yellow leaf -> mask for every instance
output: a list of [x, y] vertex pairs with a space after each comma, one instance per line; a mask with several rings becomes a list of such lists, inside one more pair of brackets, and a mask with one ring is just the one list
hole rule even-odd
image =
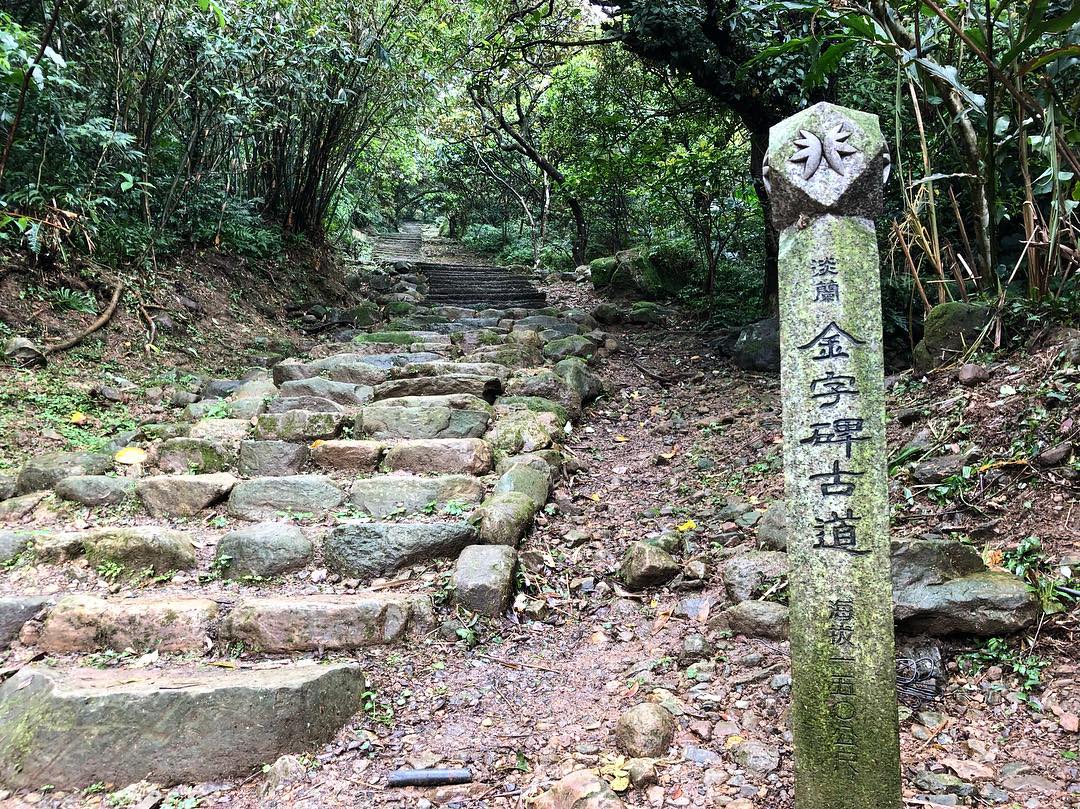
[[601, 498], [599, 494], [598, 493], [595, 493], [588, 495], [589, 499], [595, 502], [600, 502]]
[[146, 461], [148, 457], [147, 453], [139, 447], [125, 447], [116, 452], [113, 459], [118, 463], [128, 465], [140, 464]]
[[631, 439], [623, 435], [618, 435], [615, 437], [615, 441], [620, 443], [627, 442]]
[[630, 783], [628, 775], [624, 775], [613, 778], [610, 783], [611, 789], [616, 792], [623, 792], [629, 788]]
[[74, 424], [79, 425], [86, 423], [88, 417], [83, 412], [79, 411], [73, 411], [69, 417], [69, 421]]
[[725, 749], [731, 749], [743, 743], [745, 740], [744, 738], [738, 735], [732, 735], [725, 740]]
[[697, 526], [694, 520], [690, 519], [678, 525], [675, 529], [680, 533], [694, 530]]
[[308, 446], [312, 449], [317, 448], [325, 443], [325, 441], [321, 439], [317, 439]]

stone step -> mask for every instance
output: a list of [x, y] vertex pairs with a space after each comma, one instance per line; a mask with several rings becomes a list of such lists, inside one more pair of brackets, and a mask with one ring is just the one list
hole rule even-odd
[[34, 788], [49, 785], [59, 789], [80, 789], [99, 782], [122, 785], [145, 780], [169, 786], [245, 777], [284, 754], [306, 752], [331, 740], [358, 711], [368, 682], [356, 663], [327, 665], [299, 665], [268, 669], [227, 671], [200, 669], [173, 673], [126, 669], [98, 670], [32, 666], [21, 669], [0, 685], [0, 783], [9, 788]]

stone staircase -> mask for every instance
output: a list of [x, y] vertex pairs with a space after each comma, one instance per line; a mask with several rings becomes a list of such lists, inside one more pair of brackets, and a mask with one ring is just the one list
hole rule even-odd
[[418, 261], [415, 266], [426, 277], [429, 287], [427, 301], [434, 304], [480, 308], [511, 308], [515, 307], [540, 308], [546, 305], [546, 296], [525, 277], [506, 268], [493, 266], [452, 264], [427, 261]]
[[[0, 502], [0, 649], [7, 649], [0, 687], [0, 784], [10, 789], [80, 789], [99, 782], [120, 786], [143, 778], [166, 785], [247, 776], [279, 756], [327, 744], [362, 709], [364, 647], [381, 644], [428, 642], [437, 620], [432, 598], [445, 570], [453, 569], [454, 600], [465, 609], [498, 619], [511, 603], [517, 548], [562, 470], [562, 431], [602, 389], [589, 364], [603, 354], [604, 335], [587, 313], [509, 305], [544, 299], [500, 278], [499, 268], [466, 268], [493, 280], [480, 297], [503, 306], [462, 310], [465, 293], [454, 299], [449, 276], [415, 262], [423, 247], [419, 228], [380, 239], [376, 251], [384, 267], [380, 306], [411, 300], [411, 311], [344, 343], [328, 343], [237, 380], [203, 380], [200, 396], [176, 396], [174, 416], [118, 437], [108, 453], [72, 452], [34, 456], [18, 471], [12, 496]], [[429, 276], [427, 297], [414, 268]]]

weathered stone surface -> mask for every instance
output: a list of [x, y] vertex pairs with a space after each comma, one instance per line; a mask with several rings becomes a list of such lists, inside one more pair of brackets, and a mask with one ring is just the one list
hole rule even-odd
[[0, 566], [10, 563], [26, 550], [34, 534], [23, 531], [14, 531], [0, 530]]
[[623, 712], [617, 721], [615, 733], [618, 748], [632, 758], [660, 758], [665, 756], [673, 740], [675, 729], [675, 722], [671, 713], [659, 705], [651, 703], [642, 703]]
[[357, 472], [372, 472], [376, 470], [385, 447], [384, 443], [379, 441], [340, 439], [314, 443], [311, 452], [311, 458], [314, 464], [321, 468]]
[[238, 448], [241, 441], [248, 437], [251, 427], [250, 421], [246, 419], [226, 418], [206, 418], [192, 424], [188, 434], [191, 439], [203, 439], [230, 449]]
[[757, 526], [757, 535], [760, 545], [769, 550], [780, 551], [786, 551], [788, 540], [788, 518], [786, 504], [782, 501], [775, 501], [768, 507]]
[[136, 486], [136, 492], [151, 515], [156, 517], [169, 516], [193, 516], [226, 496], [236, 483], [236, 478], [226, 472], [201, 475], [163, 475], [138, 479]]
[[969, 387], [974, 387], [990, 379], [990, 372], [984, 366], [972, 363], [965, 363], [959, 370], [957, 374], [957, 379], [960, 384]]
[[219, 542], [216, 551], [216, 558], [221, 564], [222, 576], [229, 578], [241, 578], [250, 576], [267, 578], [296, 570], [305, 566], [312, 558], [313, 546], [298, 526], [281, 522], [268, 522], [226, 533]]
[[285, 753], [305, 751], [331, 739], [356, 712], [367, 683], [356, 664], [286, 666], [278, 669], [186, 672], [175, 677], [140, 670], [104, 671], [81, 669], [62, 671], [43, 666], [24, 668], [0, 685], [0, 782], [11, 788], [30, 788], [50, 784], [59, 789], [77, 789], [99, 782], [122, 784], [145, 780], [166, 785], [222, 780], [245, 775]]
[[9, 498], [0, 502], [0, 522], [19, 521], [27, 517], [40, 507], [49, 495], [48, 491], [38, 491], [23, 495]]
[[753, 637], [759, 637], [777, 640], [787, 640], [789, 632], [789, 610], [787, 606], [769, 601], [748, 600], [727, 608], [719, 615], [718, 622], [735, 633]]
[[484, 495], [484, 485], [474, 477], [462, 475], [428, 477], [394, 474], [361, 479], [354, 481], [350, 494], [350, 501], [365, 513], [380, 519], [395, 514], [412, 514], [433, 506], [436, 510], [440, 510], [451, 502], [463, 505], [478, 503]]
[[543, 347], [543, 356], [550, 361], [555, 362], [571, 357], [590, 359], [596, 351], [597, 347], [593, 341], [580, 335], [570, 335], [550, 341]]
[[442, 407], [454, 409], [468, 410], [487, 413], [490, 415], [493, 411], [492, 405], [482, 398], [471, 394], [447, 394], [445, 395], [421, 396], [409, 396], [381, 399], [378, 403], [378, 407]]
[[570, 415], [563, 406], [556, 402], [540, 397], [510, 396], [502, 396], [496, 401], [495, 411], [498, 419], [514, 411], [527, 410], [539, 413], [548, 413], [555, 417], [555, 423], [561, 427], [571, 420]]
[[946, 455], [923, 460], [913, 466], [911, 470], [912, 477], [919, 483], [939, 483], [950, 477], [963, 474], [963, 468], [971, 464], [977, 457], [977, 452], [969, 452]]
[[295, 475], [288, 477], [266, 477], [238, 482], [233, 488], [228, 501], [228, 512], [235, 517], [255, 521], [275, 518], [283, 513], [308, 514], [319, 517], [336, 508], [344, 501], [345, 495], [328, 477], [320, 475]]
[[958, 359], [965, 351], [973, 345], [990, 320], [991, 310], [985, 306], [959, 301], [951, 301], [934, 306], [928, 314], [924, 324], [923, 339], [916, 345], [913, 354], [915, 372], [921, 374]]
[[0, 475], [0, 501], [8, 499], [14, 496], [16, 491], [16, 478], [9, 475]]
[[305, 444], [282, 441], [267, 441], [245, 440], [239, 445], [239, 455], [238, 470], [241, 475], [248, 477], [265, 477], [297, 475], [309, 458], [309, 447]]
[[[589, 369], [585, 361], [577, 358], [567, 358], [556, 363], [553, 369], [554, 374], [561, 379], [570, 388], [580, 396], [583, 403], [591, 402], [603, 393], [603, 384], [600, 378]], [[564, 418], [562, 424], [568, 419]]]
[[501, 476], [494, 487], [493, 494], [499, 494], [509, 492], [517, 492], [527, 495], [539, 509], [545, 505], [550, 494], [552, 483], [552, 474], [549, 467], [545, 464], [537, 464], [522, 463], [512, 465]]
[[105, 475], [81, 475], [64, 478], [56, 484], [55, 494], [62, 499], [88, 506], [118, 505], [133, 495], [135, 488], [135, 480], [130, 478], [116, 477]]
[[469, 438], [483, 436], [491, 419], [487, 410], [473, 410], [436, 406], [409, 407], [372, 405], [364, 408], [362, 418], [363, 432], [382, 439], [395, 438], [422, 439], [437, 438]]
[[562, 426], [553, 414], [526, 410], [516, 410], [499, 417], [485, 437], [496, 449], [509, 454], [526, 453], [549, 448], [553, 445], [556, 435], [560, 435]]
[[41, 560], [47, 562], [65, 561], [85, 555], [94, 567], [104, 562], [119, 564], [131, 575], [150, 568], [157, 574], [194, 567], [196, 562], [195, 547], [184, 533], [156, 526], [145, 526], [96, 528], [41, 536], [34, 539], [33, 552]]
[[726, 592], [733, 603], [737, 603], [758, 596], [779, 580], [787, 576], [789, 571], [789, 560], [786, 553], [768, 551], [756, 551], [737, 555], [726, 561], [723, 566], [723, 572]]
[[402, 640], [417, 630], [426, 630], [434, 621], [429, 597], [423, 595], [370, 593], [372, 594], [306, 596], [302, 599], [290, 598], [245, 598], [240, 600], [223, 622], [222, 633], [228, 641], [243, 641], [247, 647], [270, 653], [323, 650], [347, 650]]
[[279, 397], [271, 400], [266, 408], [266, 413], [278, 414], [296, 410], [303, 410], [315, 412], [344, 413], [346, 408], [342, 405], [325, 398], [303, 395], [305, 396]]
[[202, 650], [210, 629], [210, 623], [218, 616], [217, 602], [200, 598], [138, 599], [109, 600], [85, 594], [63, 596], [49, 611], [37, 643], [42, 650], [57, 653], [98, 651], [104, 649], [120, 651], [130, 647], [139, 652], [147, 651], [176, 652]]
[[401, 441], [391, 446], [386, 454], [384, 463], [389, 470], [419, 473], [457, 474], [483, 475], [492, 470], [494, 462], [493, 447], [489, 442], [475, 438], [462, 439], [434, 439]]
[[223, 471], [236, 456], [234, 451], [227, 453], [221, 445], [207, 440], [187, 437], [175, 437], [162, 442], [157, 452], [156, 466], [163, 471], [169, 473], [211, 473]]
[[892, 575], [895, 618], [899, 627], [908, 632], [936, 635], [963, 634], [990, 636], [1019, 631], [1033, 625], [1038, 615], [1037, 600], [1022, 579], [1007, 573], [989, 571], [974, 548], [954, 540], [917, 539], [913, 540], [894, 540], [892, 544]]
[[360, 385], [348, 382], [339, 382], [321, 377], [312, 377], [305, 379], [285, 382], [280, 389], [281, 397], [315, 397], [331, 401], [341, 405], [352, 406], [358, 406], [370, 401], [374, 389], [368, 385]]
[[536, 397], [545, 398], [556, 402], [565, 408], [571, 419], [579, 419], [582, 409], [582, 395], [561, 377], [549, 370], [538, 371], [522, 371], [510, 379], [506, 386], [506, 393], [513, 396]]
[[740, 332], [733, 349], [732, 356], [734, 363], [744, 370], [774, 372], [780, 368], [780, 349], [779, 318], [773, 317], [750, 324]]
[[510, 373], [506, 368], [497, 364], [459, 361], [431, 360], [424, 362], [412, 362], [391, 371], [391, 377], [397, 379], [415, 377], [436, 377], [444, 375], [466, 375], [480, 377], [490, 377], [504, 382]]
[[388, 377], [388, 369], [393, 363], [385, 359], [386, 355], [366, 355], [354, 353], [341, 353], [306, 363], [306, 369], [311, 372], [307, 376], [323, 376], [335, 381], [368, 386], [376, 386]]
[[514, 548], [503, 545], [470, 545], [463, 549], [457, 560], [454, 576], [455, 597], [458, 603], [475, 613], [496, 618], [505, 611], [513, 594], [514, 573], [517, 562], [517, 552]]
[[662, 585], [674, 577], [681, 570], [678, 562], [666, 551], [652, 544], [642, 541], [631, 543], [626, 553], [620, 569], [620, 577], [629, 589], [636, 590]]
[[20, 596], [0, 597], [0, 649], [6, 649], [14, 639], [18, 637], [21, 630], [25, 623], [34, 617], [49, 601], [48, 597], [42, 596]]
[[554, 783], [551, 788], [537, 799], [533, 809], [624, 809], [625, 804], [611, 789], [608, 782], [591, 770], [580, 770], [569, 775]]
[[520, 492], [506, 492], [491, 495], [473, 513], [470, 519], [477, 527], [480, 540], [485, 543], [511, 546], [516, 547], [528, 531], [539, 508], [530, 496]]
[[102, 475], [113, 470], [113, 461], [109, 455], [87, 452], [53, 452], [32, 457], [23, 464], [16, 479], [16, 494], [24, 494], [36, 491], [52, 489], [61, 479], [72, 476]]
[[436, 377], [421, 377], [392, 380], [376, 386], [373, 397], [375, 401], [392, 398], [437, 396], [466, 394], [476, 396], [490, 402], [495, 400], [502, 392], [504, 386], [500, 378], [465, 374], [444, 374]]
[[306, 442], [331, 439], [340, 434], [345, 423], [345, 417], [339, 413], [293, 410], [280, 413], [269, 413], [260, 415], [256, 421], [254, 436], [260, 440], [277, 440], [299, 442]]
[[434, 524], [398, 523], [344, 524], [331, 530], [323, 544], [324, 559], [328, 567], [345, 576], [368, 578], [389, 574], [405, 566], [456, 555], [475, 539], [476, 531], [468, 522]]
[[737, 745], [733, 749], [735, 760], [753, 776], [763, 777], [776, 770], [779, 766], [780, 759], [778, 750], [774, 747], [754, 740], [746, 740]]

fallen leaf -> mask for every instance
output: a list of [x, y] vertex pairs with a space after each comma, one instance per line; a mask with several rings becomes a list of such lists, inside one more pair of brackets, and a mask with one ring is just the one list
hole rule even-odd
[[964, 760], [952, 758], [941, 759], [940, 763], [951, 770], [960, 778], [964, 780], [989, 780], [995, 778], [995, 772], [992, 768], [985, 764], [969, 760]]
[[1080, 732], [1080, 718], [1077, 714], [1065, 712], [1059, 718], [1059, 722], [1062, 728], [1067, 731], [1073, 733]]
[[73, 411], [69, 417], [69, 422], [73, 424], [80, 425], [86, 423], [88, 419], [85, 413], [78, 411]]
[[148, 454], [143, 449], [136, 447], [124, 447], [115, 453], [114, 459], [118, 464], [130, 465], [141, 464], [147, 460]]
[[621, 434], [616, 436], [614, 440], [619, 443], [628, 442], [630, 439], [626, 436]]

